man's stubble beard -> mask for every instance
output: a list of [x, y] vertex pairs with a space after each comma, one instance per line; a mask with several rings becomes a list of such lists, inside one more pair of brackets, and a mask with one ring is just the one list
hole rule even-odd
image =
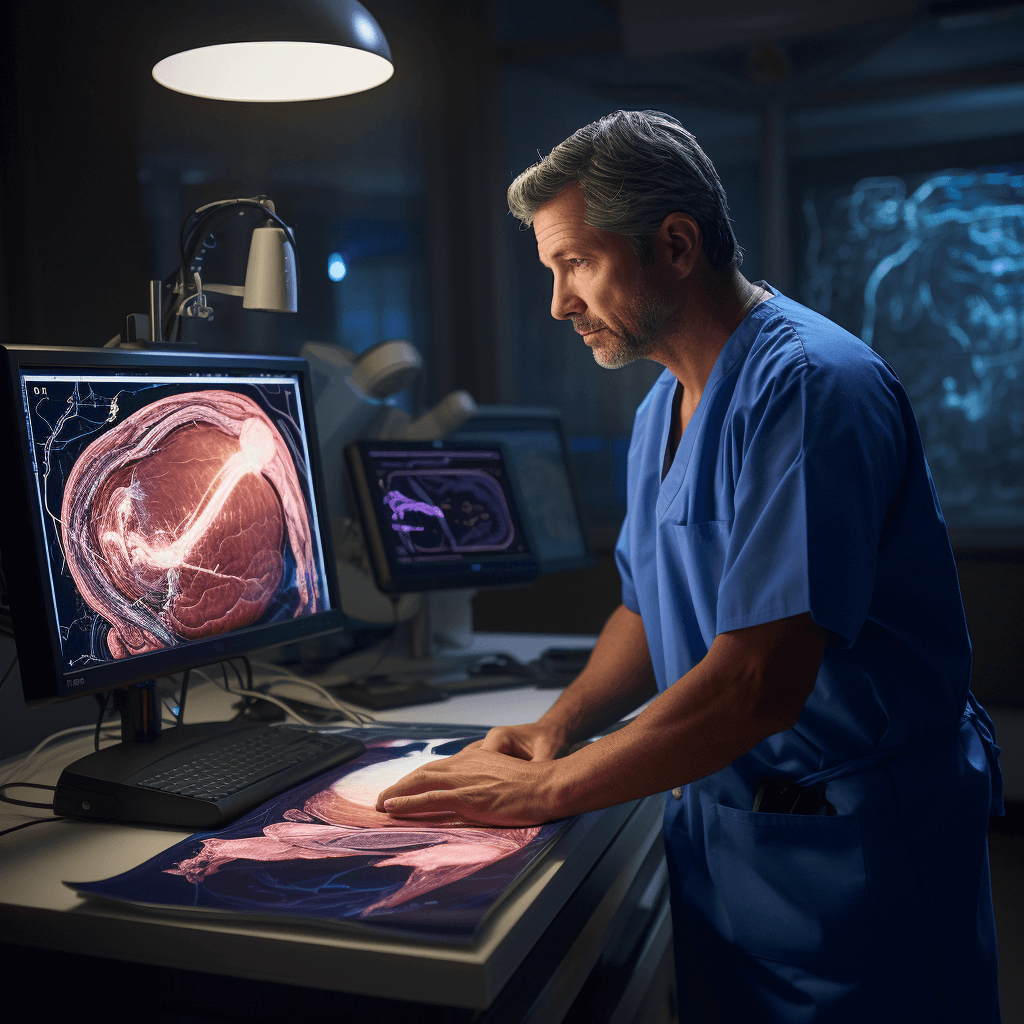
[[590, 328], [603, 324], [604, 331], [614, 339], [604, 344], [591, 344], [591, 350], [595, 363], [608, 370], [622, 368], [637, 360], [649, 358], [664, 328], [672, 316], [672, 306], [657, 299], [648, 283], [644, 281], [628, 315], [631, 326], [621, 322], [614, 330], [602, 321], [581, 317], [574, 317], [573, 321], [578, 331], [580, 322]]

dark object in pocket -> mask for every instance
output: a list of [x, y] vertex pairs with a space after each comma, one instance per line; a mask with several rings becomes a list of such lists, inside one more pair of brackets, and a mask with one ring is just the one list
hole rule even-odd
[[825, 798], [825, 783], [820, 783], [810, 786], [801, 786], [787, 779], [766, 776], [759, 779], [760, 785], [755, 795], [752, 808], [754, 812], [813, 815], [836, 815], [835, 807]]

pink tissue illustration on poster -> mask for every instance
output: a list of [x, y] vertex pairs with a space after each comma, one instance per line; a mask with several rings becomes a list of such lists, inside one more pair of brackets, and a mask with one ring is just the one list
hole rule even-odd
[[[381, 909], [398, 906], [418, 896], [455, 881], [522, 849], [539, 833], [540, 828], [484, 828], [449, 822], [426, 825], [418, 821], [398, 821], [374, 809], [378, 794], [420, 766], [447, 755], [434, 752], [453, 741], [449, 738], [431, 740], [422, 750], [411, 750], [399, 757], [374, 763], [345, 775], [307, 800], [302, 810], [288, 809], [284, 821], [265, 825], [262, 836], [236, 840], [207, 839], [197, 855], [166, 871], [197, 883], [217, 871], [221, 865], [237, 860], [270, 861], [301, 859], [325, 859], [385, 855], [373, 867], [407, 866], [414, 869], [399, 890], [369, 905], [359, 916], [364, 918]], [[369, 749], [408, 747], [402, 740], [382, 740]]]
[[567, 821], [529, 828], [492, 828], [451, 821], [397, 820], [375, 810], [376, 796], [393, 782], [431, 760], [447, 757], [484, 733], [463, 727], [405, 725], [338, 730], [362, 739], [367, 749], [358, 759], [269, 802], [220, 832], [197, 834], [130, 872], [102, 882], [72, 886], [80, 893], [149, 904], [186, 906], [380, 925], [452, 941], [469, 940], [481, 921], [563, 830]]

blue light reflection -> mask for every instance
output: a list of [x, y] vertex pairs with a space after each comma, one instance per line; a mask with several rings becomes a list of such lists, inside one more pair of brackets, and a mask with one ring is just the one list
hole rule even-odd
[[334, 252], [328, 258], [328, 276], [332, 282], [339, 282], [346, 276], [347, 268], [341, 253]]

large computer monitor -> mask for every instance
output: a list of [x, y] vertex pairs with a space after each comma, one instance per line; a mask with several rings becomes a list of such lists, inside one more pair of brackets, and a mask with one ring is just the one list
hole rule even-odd
[[[0, 446], [0, 470], [6, 491], [0, 506], [0, 543], [25, 699], [32, 707], [125, 687], [133, 694], [155, 678], [340, 629], [343, 625], [322, 491], [318, 446], [305, 361], [295, 358], [73, 348], [3, 347], [0, 362], [4, 446]], [[149, 722], [140, 723], [139, 746], [146, 746], [159, 731], [159, 706], [149, 698]], [[171, 730], [178, 745], [186, 744], [187, 727]], [[122, 738], [132, 737], [122, 708]], [[108, 768], [120, 754], [103, 750]], [[124, 754], [136, 766], [146, 756]]]
[[316, 461], [318, 454], [303, 361], [289, 358], [78, 349], [3, 348], [5, 443], [0, 454], [4, 482], [2, 552], [26, 700], [32, 706], [108, 690], [273, 645], [336, 630], [342, 626]]
[[1024, 346], [1019, 313], [1024, 299], [1024, 269], [1020, 241], [1024, 224], [1024, 172], [1018, 139], [971, 145], [971, 167], [962, 167], [964, 149], [871, 153], [833, 161], [812, 161], [793, 170], [801, 208], [794, 235], [800, 257], [799, 299], [869, 343], [894, 369], [909, 394], [920, 425], [931, 474], [955, 548], [1024, 546], [1024, 432], [1020, 410], [1024, 401]]

